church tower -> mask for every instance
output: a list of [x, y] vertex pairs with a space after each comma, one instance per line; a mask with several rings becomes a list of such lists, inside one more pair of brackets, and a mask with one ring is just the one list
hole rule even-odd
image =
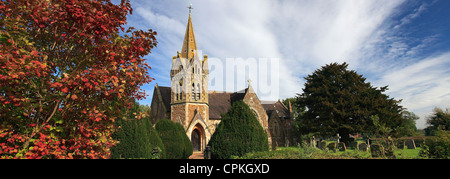
[[[208, 59], [207, 55], [201, 56], [201, 51], [197, 50], [197, 46], [190, 11], [182, 48], [172, 60], [171, 79], [171, 120], [182, 125], [185, 130], [187, 135], [191, 140], [195, 151], [203, 151], [212, 134], [210, 130], [209, 117], [208, 90], [209, 71], [208, 70]], [[191, 10], [193, 6], [188, 6], [189, 10]]]

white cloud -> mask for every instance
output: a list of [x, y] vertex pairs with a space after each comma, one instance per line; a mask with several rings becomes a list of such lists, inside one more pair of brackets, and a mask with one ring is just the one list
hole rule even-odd
[[[280, 91], [278, 98], [292, 97], [301, 92], [304, 81], [303, 77], [311, 73], [317, 68], [331, 62], [358, 61], [354, 58], [360, 47], [373, 32], [377, 30], [384, 20], [401, 1], [361, 1], [357, 0], [339, 1], [273, 1], [263, 0], [241, 1], [222, 1], [215, 0], [211, 1], [193, 1], [194, 7], [192, 15], [198, 46], [200, 50], [212, 57], [224, 60], [228, 58], [276, 58], [280, 59], [279, 69], [278, 73], [280, 86], [270, 86]], [[180, 49], [185, 27], [186, 17], [178, 17], [184, 10], [187, 17], [187, 11], [182, 4], [172, 5], [175, 1], [168, 1], [156, 3], [141, 2], [150, 6], [137, 6], [135, 12], [148, 23], [150, 27], [159, 30], [159, 46], [165, 46], [161, 56], [166, 55], [168, 59]], [[225, 82], [226, 89], [235, 85], [232, 80], [230, 85]], [[269, 100], [277, 100], [272, 95]], [[157, 4], [153, 8], [149, 8], [153, 4]], [[166, 7], [161, 10], [157, 7]]]
[[397, 98], [403, 99], [402, 104], [403, 106], [408, 108], [409, 111], [413, 111], [421, 118], [417, 123], [420, 128], [425, 127], [425, 118], [434, 107], [439, 107], [443, 108], [448, 107], [450, 99], [450, 79], [448, 66], [450, 66], [450, 52], [438, 56], [427, 58], [416, 63], [403, 68], [397, 68], [386, 72], [378, 82], [381, 84], [389, 84], [389, 89], [388, 94]]
[[[289, 1], [255, 0], [212, 0], [208, 1], [192, 0], [193, 6], [192, 18], [198, 47], [212, 59], [217, 59], [224, 64], [227, 58], [257, 59], [262, 58], [270, 59], [274, 58], [279, 59], [279, 70], [274, 72], [279, 76], [279, 86], [269, 86], [279, 91], [279, 97], [259, 95], [264, 100], [275, 100], [279, 98], [292, 97], [303, 91], [304, 77], [323, 65], [333, 62], [348, 62], [351, 69], [356, 70], [377, 86], [390, 85], [389, 95], [397, 99], [403, 99], [402, 105], [410, 110], [419, 114], [423, 123], [425, 113], [435, 106], [445, 107], [449, 95], [446, 89], [450, 89], [449, 71], [444, 68], [449, 66], [449, 53], [428, 57], [417, 57], [423, 50], [438, 39], [439, 34], [431, 34], [425, 38], [413, 39], [406, 38], [405, 27], [423, 14], [433, 2], [419, 4], [412, 11], [396, 20], [392, 17], [403, 13], [399, 7], [406, 5], [405, 0], [342, 0], [338, 1], [320, 0]], [[168, 80], [172, 56], [181, 48], [188, 15], [187, 6], [189, 1], [170, 0], [160, 1], [133, 1], [134, 13], [129, 22], [131, 26], [151, 28], [158, 32], [158, 48], [152, 51], [150, 59], [155, 60], [150, 64], [166, 84], [171, 84]], [[216, 89], [209, 90], [240, 90], [242, 83], [236, 84], [236, 80], [225, 80], [230, 76], [223, 72], [230, 69], [218, 70], [221, 74], [215, 74]], [[249, 74], [245, 70], [234, 74], [240, 78], [252, 78], [254, 88], [259, 88], [255, 73]], [[258, 71], [257, 66], [250, 66], [247, 71]], [[260, 69], [260, 75], [273, 74]]]
[[227, 58], [261, 58], [280, 58], [280, 69], [279, 73], [281, 86], [279, 98], [291, 97], [301, 92], [304, 80], [301, 78], [311, 73], [317, 68], [330, 62], [357, 61], [356, 55], [360, 47], [373, 32], [377, 30], [383, 22], [402, 1], [362, 1], [356, 0], [348, 1], [259, 1], [211, 1], [198, 3], [194, 2], [195, 10], [193, 17], [197, 38], [205, 53], [223, 60]]

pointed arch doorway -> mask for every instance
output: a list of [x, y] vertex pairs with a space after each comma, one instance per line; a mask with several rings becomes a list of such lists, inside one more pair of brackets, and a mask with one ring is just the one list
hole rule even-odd
[[191, 140], [194, 152], [199, 151], [203, 151], [204, 148], [206, 144], [205, 136], [205, 132], [203, 128], [200, 124], [196, 124], [191, 133]]

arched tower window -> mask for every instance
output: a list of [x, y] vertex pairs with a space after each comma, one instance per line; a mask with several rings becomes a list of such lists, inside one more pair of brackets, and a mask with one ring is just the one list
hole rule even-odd
[[197, 87], [197, 99], [200, 99], [200, 85], [198, 82]]
[[176, 100], [179, 100], [179, 86], [177, 83], [176, 88]]
[[192, 99], [195, 100], [196, 99], [195, 96], [195, 85], [193, 82], [192, 87]]
[[179, 99], [182, 100], [183, 100], [183, 92], [182, 94], [183, 90], [182, 91], [183, 87], [182, 89], [183, 83], [183, 79], [180, 79], [179, 84], [179, 95], [180, 95]]

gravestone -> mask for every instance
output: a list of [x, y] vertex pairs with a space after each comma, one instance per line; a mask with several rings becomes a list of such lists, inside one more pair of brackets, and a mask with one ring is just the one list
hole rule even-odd
[[405, 145], [406, 145], [408, 149], [416, 149], [416, 147], [413, 139], [409, 140], [406, 140]]
[[361, 145], [360, 143], [358, 147], [359, 149], [359, 150], [363, 151], [367, 151], [367, 149], [368, 147], [366, 143], [361, 143]]
[[398, 140], [397, 143], [397, 148], [400, 149], [404, 149], [405, 143], [405, 141], [403, 140]]
[[415, 139], [414, 142], [415, 146], [418, 147], [422, 147], [424, 143], [424, 139], [422, 138], [418, 138], [420, 139]]
[[331, 151], [336, 152], [336, 144], [337, 143], [333, 142], [329, 144], [328, 144], [327, 148]]
[[358, 143], [355, 141], [353, 141], [349, 143], [348, 147], [352, 149], [358, 149], [357, 146], [358, 148]]
[[322, 150], [326, 148], [326, 142], [324, 141], [320, 141], [318, 144], [318, 148]]
[[314, 135], [312, 138], [312, 142], [311, 142], [313, 147], [316, 148], [316, 140]]
[[346, 151], [346, 148], [345, 143], [341, 142], [340, 141], [337, 145], [337, 147], [339, 150], [340, 151]]
[[382, 146], [378, 144], [373, 144], [372, 146], [371, 144], [370, 150], [371, 148], [371, 153], [372, 157], [380, 157], [384, 156], [384, 151], [383, 146]]

